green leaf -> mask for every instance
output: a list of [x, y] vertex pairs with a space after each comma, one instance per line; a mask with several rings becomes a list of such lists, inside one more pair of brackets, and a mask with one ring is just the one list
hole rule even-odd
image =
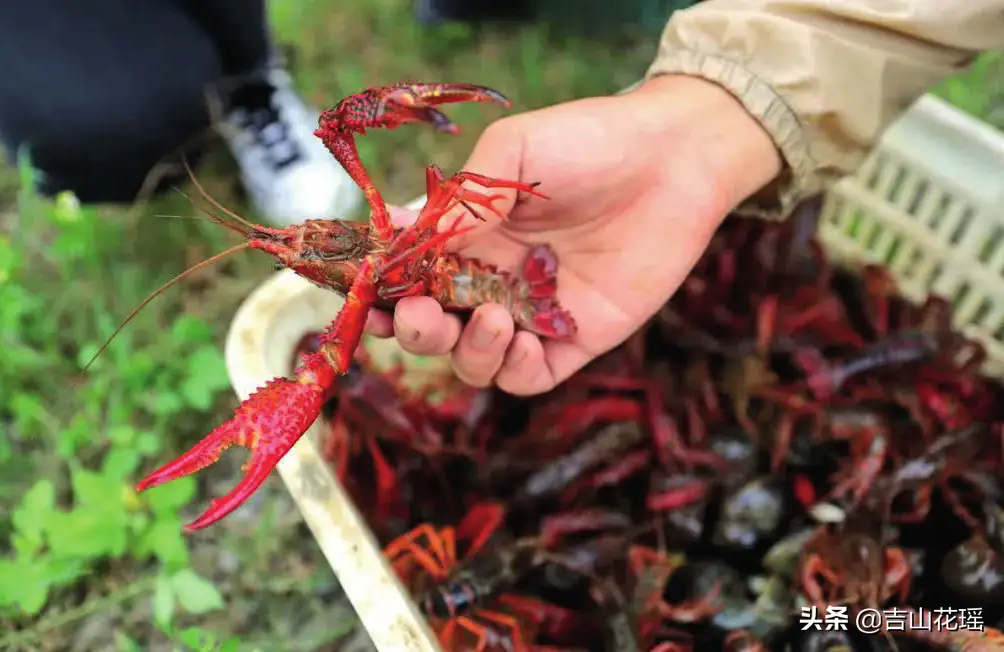
[[36, 482], [23, 496], [20, 505], [11, 513], [11, 521], [16, 531], [13, 540], [15, 548], [20, 555], [29, 555], [39, 551], [45, 543], [45, 528], [49, 517], [55, 508], [55, 488], [51, 480], [43, 479]]
[[[88, 343], [81, 346], [77, 358], [77, 365], [82, 370], [98, 351], [100, 347], [100, 343]], [[103, 355], [93, 362], [93, 366], [88, 370], [91, 371], [98, 367], [104, 361], [102, 360], [104, 353]]]
[[136, 443], [136, 449], [144, 455], [152, 455], [161, 451], [163, 447], [162, 440], [155, 434], [151, 432], [141, 434]]
[[14, 560], [0, 560], [0, 606], [15, 606], [28, 615], [35, 615], [40, 612], [47, 602], [50, 586], [46, 580], [44, 563], [34, 559], [21, 558]]
[[143, 649], [139, 643], [134, 639], [125, 634], [117, 630], [114, 633], [116, 648], [117, 652], [143, 652]]
[[121, 502], [120, 492], [123, 484], [120, 479], [106, 476], [100, 473], [77, 467], [72, 470], [71, 481], [74, 491], [74, 496], [78, 504], [90, 506], [108, 506], [115, 501]]
[[131, 476], [139, 465], [140, 457], [140, 453], [134, 448], [115, 448], [106, 455], [103, 465], [103, 475], [109, 478], [114, 478], [117, 480], [123, 480], [127, 477]]
[[196, 350], [188, 359], [188, 375], [180, 389], [181, 394], [189, 405], [201, 411], [206, 411], [212, 406], [212, 402], [218, 392], [230, 386], [224, 357], [217, 347], [210, 345], [205, 345]]
[[62, 191], [56, 195], [55, 202], [53, 209], [53, 216], [57, 223], [63, 223], [67, 224], [79, 222], [83, 215], [79, 199], [71, 191]]
[[215, 642], [215, 637], [209, 632], [197, 627], [192, 627], [182, 630], [177, 636], [180, 641], [191, 649], [201, 651], [213, 649]]
[[222, 608], [224, 604], [223, 597], [214, 585], [208, 580], [200, 576], [191, 569], [184, 569], [172, 576], [172, 585], [176, 596], [183, 609], [191, 613], [200, 614]]
[[3, 284], [13, 276], [19, 263], [19, 257], [16, 250], [7, 237], [0, 236], [0, 284]]
[[154, 619], [157, 626], [163, 630], [168, 630], [171, 624], [176, 604], [175, 595], [171, 578], [165, 574], [161, 574], [157, 579], [155, 591], [153, 599], [153, 607]]
[[159, 392], [156, 396], [150, 409], [158, 416], [167, 416], [179, 413], [183, 410], [184, 404], [183, 399], [173, 392]]
[[216, 652], [238, 652], [240, 644], [240, 639], [236, 637], [230, 637], [220, 644]]
[[62, 559], [83, 558], [97, 558], [107, 555], [118, 557], [124, 553], [127, 545], [130, 525], [129, 511], [126, 504], [127, 488], [121, 479], [100, 474], [77, 466], [71, 469], [71, 481], [74, 491], [75, 505], [73, 510], [68, 512], [53, 512], [49, 522], [49, 545], [53, 555]]
[[61, 586], [69, 584], [80, 578], [88, 569], [84, 562], [78, 559], [58, 559], [51, 557], [45, 558], [45, 581], [52, 586]]
[[181, 568], [187, 565], [189, 560], [189, 554], [186, 540], [183, 534], [182, 522], [179, 517], [172, 515], [160, 515], [142, 535], [137, 543], [135, 552], [140, 555], [154, 554], [166, 568], [173, 569]]
[[144, 494], [149, 505], [155, 513], [173, 513], [190, 502], [196, 493], [196, 480], [191, 476], [185, 476], [168, 483], [150, 489]]
[[139, 432], [131, 424], [119, 424], [111, 427], [107, 430], [107, 436], [109, 440], [113, 445], [121, 447], [130, 446], [135, 440]]
[[64, 460], [70, 460], [75, 459], [78, 449], [83, 446], [92, 441], [94, 437], [94, 431], [93, 424], [78, 415], [78, 418], [74, 418], [67, 427], [61, 429], [57, 435], [57, 452], [60, 458]]
[[179, 345], [199, 343], [204, 343], [210, 341], [213, 336], [212, 330], [206, 322], [196, 317], [185, 314], [176, 319], [172, 325], [169, 337], [172, 344]]
[[38, 395], [19, 392], [9, 398], [9, 408], [13, 413], [16, 420], [24, 430], [29, 430], [38, 424], [44, 423], [47, 408]]
[[117, 510], [104, 510], [93, 508], [80, 508], [67, 513], [55, 513], [50, 517], [49, 530], [49, 546], [54, 557], [66, 559], [96, 559], [106, 556], [120, 557], [125, 551], [128, 541], [128, 519], [120, 503]]
[[136, 351], [129, 356], [124, 367], [119, 370], [120, 380], [126, 388], [134, 392], [142, 392], [148, 388], [153, 377], [163, 371], [149, 351]]

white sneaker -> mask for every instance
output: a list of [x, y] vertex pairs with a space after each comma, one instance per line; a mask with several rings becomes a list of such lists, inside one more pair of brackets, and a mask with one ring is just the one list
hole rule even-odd
[[347, 218], [360, 204], [363, 198], [362, 192], [313, 132], [316, 128], [320, 112], [306, 105], [293, 89], [289, 75], [281, 70], [273, 70], [264, 79], [247, 83], [233, 93], [231, 106], [223, 133], [241, 170], [241, 179], [250, 197], [264, 217], [279, 227], [299, 223], [307, 219], [326, 218]]

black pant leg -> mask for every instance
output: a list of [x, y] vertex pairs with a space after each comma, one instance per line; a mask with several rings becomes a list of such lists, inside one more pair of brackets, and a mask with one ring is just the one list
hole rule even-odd
[[172, 0], [72, 0], [32, 0], [28, 2], [0, 2], [0, 136], [9, 153], [27, 146], [33, 165], [43, 173], [45, 191], [72, 190], [85, 202], [116, 202], [133, 200], [153, 165], [207, 128], [210, 118], [205, 94], [208, 86], [221, 77], [223, 69], [216, 45], [202, 26]]
[[259, 71], [266, 67], [273, 55], [272, 42], [270, 37], [265, 0], [174, 0], [185, 7], [186, 11], [201, 24], [216, 46], [221, 58], [225, 76], [240, 76]]

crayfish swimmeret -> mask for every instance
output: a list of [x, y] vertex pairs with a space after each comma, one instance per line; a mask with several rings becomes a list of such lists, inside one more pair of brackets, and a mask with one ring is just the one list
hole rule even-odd
[[512, 102], [497, 91], [479, 85], [408, 82], [363, 90], [321, 114], [316, 134], [364, 192], [373, 215], [367, 225], [332, 219], [312, 219], [282, 229], [253, 225], [208, 199], [235, 221], [215, 220], [247, 238], [238, 248], [258, 249], [274, 256], [279, 263], [318, 285], [345, 294], [345, 304], [333, 323], [318, 337], [319, 349], [305, 356], [291, 379], [275, 378], [237, 407], [234, 416], [181, 456], [148, 475], [136, 487], [142, 491], [195, 472], [214, 463], [225, 449], [237, 444], [251, 450], [245, 476], [231, 492], [216, 501], [186, 529], [201, 529], [223, 518], [246, 500], [318, 417], [339, 376], [347, 373], [371, 308], [390, 308], [403, 296], [433, 296], [445, 309], [464, 310], [491, 301], [507, 306], [518, 326], [546, 338], [565, 339], [575, 335], [575, 321], [555, 301], [557, 260], [549, 246], [534, 247], [517, 276], [474, 260], [443, 252], [450, 238], [472, 230], [455, 220], [444, 231], [438, 228], [441, 218], [459, 204], [483, 220], [472, 206], [481, 206], [503, 217], [492, 204], [505, 195], [481, 193], [464, 186], [465, 181], [487, 188], [512, 189], [547, 199], [535, 189], [537, 184], [491, 178], [472, 172], [459, 172], [448, 179], [432, 164], [426, 169], [427, 200], [412, 227], [394, 228], [386, 205], [359, 159], [353, 136], [373, 127], [395, 128], [409, 122], [430, 122], [439, 132], [458, 133], [458, 129], [435, 105], [467, 101], [495, 103], [509, 108]]

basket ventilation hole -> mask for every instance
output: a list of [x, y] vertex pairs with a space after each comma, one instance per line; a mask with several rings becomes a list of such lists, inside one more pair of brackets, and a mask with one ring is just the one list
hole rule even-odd
[[878, 183], [879, 178], [882, 172], [889, 164], [889, 158], [883, 151], [874, 151], [873, 158], [870, 162], [870, 165], [866, 164], [864, 168], [868, 172], [867, 176], [864, 180], [864, 185], [870, 189], [875, 189]]
[[966, 207], [963, 212], [963, 213], [949, 239], [951, 244], [956, 245], [960, 243], [967, 232], [974, 219], [974, 212], [970, 207]]
[[931, 184], [926, 180], [920, 180], [910, 198], [909, 204], [906, 208], [906, 212], [912, 215], [916, 215], [923, 201], [932, 190]]
[[863, 212], [858, 209], [849, 210], [849, 217], [845, 224], [845, 233], [851, 238], [857, 240], [860, 236], [862, 232], [866, 227], [868, 221]]
[[994, 225], [987, 236], [985, 240], [979, 249], [977, 256], [981, 263], [987, 263], [993, 255], [998, 249], [1004, 237], [1004, 227], [998, 225]]
[[964, 282], [958, 286], [953, 294], [952, 305], [953, 311], [958, 310], [959, 307], [964, 304], [965, 300], [971, 294], [971, 286], [969, 282]]
[[903, 278], [909, 278], [915, 275], [917, 267], [920, 265], [922, 259], [922, 255], [919, 249], [913, 247], [907, 249], [909, 252], [904, 261], [900, 269], [900, 276]]
[[880, 239], [886, 231], [883, 225], [878, 221], [873, 221], [871, 228], [868, 232], [868, 236], [865, 245], [866, 249], [876, 254], [876, 249]]
[[933, 290], [942, 276], [943, 270], [943, 265], [940, 263], [936, 263], [931, 269], [927, 277], [925, 286], [928, 291]]
[[993, 332], [992, 336], [995, 341], [1000, 342], [1004, 341], [1004, 321], [1001, 321], [997, 328]]
[[907, 176], [907, 170], [901, 166], [897, 166], [894, 174], [893, 179], [886, 196], [889, 203], [896, 205], [900, 205], [899, 196], [904, 187]]
[[824, 209], [822, 217], [822, 221], [830, 223], [839, 228], [845, 216], [845, 201], [834, 193]]
[[944, 220], [947, 211], [949, 207], [950, 201], [947, 195], [940, 191], [934, 191], [938, 193], [937, 201], [932, 203], [932, 210], [930, 210], [928, 215], [925, 215], [923, 220], [931, 231], [937, 232], [939, 228]]
[[898, 235], [894, 235], [891, 239], [890, 245], [884, 257], [885, 263], [887, 266], [894, 267], [897, 259], [904, 250], [904, 241], [902, 236]]
[[986, 320], [992, 309], [992, 303], [989, 298], [984, 297], [980, 302], [976, 310], [973, 314], [970, 320], [971, 323], [976, 324], [983, 325], [983, 322]]

